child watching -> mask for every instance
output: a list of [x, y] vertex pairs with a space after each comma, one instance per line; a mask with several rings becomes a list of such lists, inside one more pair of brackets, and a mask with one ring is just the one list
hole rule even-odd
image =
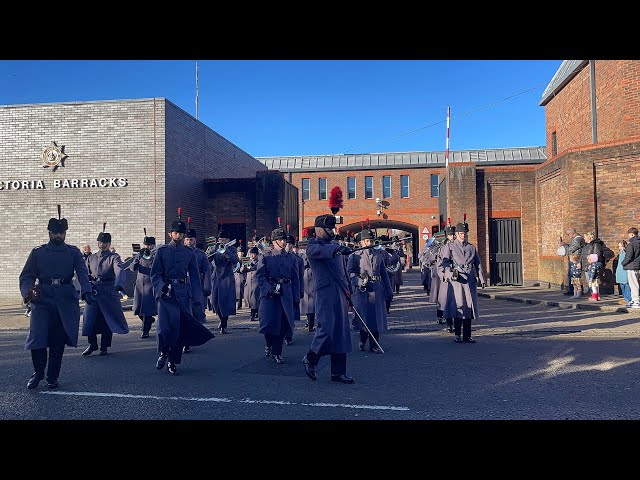
[[588, 256], [589, 266], [587, 272], [587, 278], [589, 286], [591, 288], [592, 296], [588, 299], [594, 301], [599, 301], [599, 293], [598, 289], [599, 285], [599, 278], [603, 266], [601, 262], [598, 261], [598, 254], [593, 253]]
[[581, 264], [579, 260], [581, 256], [574, 254], [570, 254], [569, 259], [570, 275], [574, 293], [573, 298], [579, 298], [583, 295], [582, 287], [582, 283], [581, 279], [583, 273]]

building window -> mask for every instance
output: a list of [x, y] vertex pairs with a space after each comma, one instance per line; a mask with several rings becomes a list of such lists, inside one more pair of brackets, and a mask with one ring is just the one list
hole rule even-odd
[[306, 201], [310, 199], [310, 179], [308, 178], [303, 178], [302, 181], [302, 201]]
[[434, 198], [439, 197], [439, 175], [435, 174], [431, 174], [430, 176], [431, 188], [431, 197]]
[[366, 176], [365, 179], [365, 199], [373, 199], [374, 197], [373, 177], [371, 176]]
[[400, 179], [401, 187], [401, 198], [409, 198], [409, 176], [407, 175], [401, 175]]
[[383, 198], [390, 198], [391, 196], [391, 176], [383, 176], [382, 179], [382, 184]]
[[347, 181], [348, 193], [348, 199], [355, 199], [356, 197], [356, 178], [354, 177], [348, 177]]
[[327, 198], [327, 178], [319, 178], [319, 199], [322, 200], [326, 200]]
[[556, 156], [558, 152], [557, 147], [557, 138], [555, 130], [553, 133], [552, 131], [552, 156]]

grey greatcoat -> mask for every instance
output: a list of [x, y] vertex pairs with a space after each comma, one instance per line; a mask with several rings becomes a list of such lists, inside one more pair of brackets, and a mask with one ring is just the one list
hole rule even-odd
[[[203, 344], [215, 336], [192, 315], [194, 299], [202, 299], [202, 289], [195, 251], [181, 243], [172, 242], [158, 247], [151, 271], [151, 278], [158, 307], [158, 322], [157, 326], [158, 352], [162, 353], [163, 348], [177, 346], [179, 337], [182, 345], [197, 346]], [[171, 292], [169, 296], [163, 296], [162, 290], [165, 283], [171, 283]], [[185, 283], [179, 283], [178, 279], [182, 279]], [[170, 282], [175, 279], [176, 283]]]
[[[71, 282], [74, 272], [80, 285], [81, 294], [91, 292], [91, 285], [88, 277], [87, 268], [80, 251], [76, 246], [66, 244], [58, 245], [50, 242], [33, 249], [28, 258], [19, 277], [19, 281], [21, 296], [25, 298], [37, 279], [39, 281], [42, 294], [41, 301], [31, 302], [30, 329], [25, 345], [26, 350], [46, 348], [48, 344], [48, 333], [49, 317], [57, 310], [66, 334], [66, 345], [76, 347], [78, 337], [80, 313], [79, 302], [79, 293]], [[51, 284], [51, 279], [61, 279], [68, 283], [58, 285]]]
[[149, 259], [144, 259], [138, 252], [129, 268], [130, 270], [137, 273], [134, 289], [133, 311], [135, 315], [142, 316], [153, 316], [157, 315], [157, 308], [150, 276], [151, 267], [153, 262], [153, 257]]
[[236, 301], [242, 299], [244, 296], [245, 281], [246, 283], [245, 273], [241, 271], [237, 271], [239, 272], [234, 272], [234, 279], [235, 287]]
[[300, 320], [301, 312], [301, 307], [300, 303], [304, 294], [304, 277], [305, 263], [304, 259], [297, 254], [292, 252], [288, 253], [293, 256], [297, 264], [298, 270], [299, 287], [300, 297], [294, 299], [295, 319], [296, 321]]
[[314, 301], [313, 274], [305, 251], [304, 250], [299, 253], [304, 262], [303, 283], [303, 296], [300, 302], [300, 311], [301, 315], [315, 314]]
[[197, 248], [191, 247], [189, 248], [193, 248], [199, 272], [199, 276], [201, 287], [202, 296], [198, 298], [194, 297], [197, 292], [193, 292], [194, 296], [193, 301], [193, 316], [202, 323], [206, 323], [206, 298], [211, 294], [212, 278], [212, 268], [205, 252]]
[[442, 252], [443, 247], [450, 242], [446, 238], [441, 246], [431, 248], [429, 253], [427, 256], [427, 263], [430, 269], [431, 279], [430, 302], [436, 303], [439, 310], [444, 310], [444, 306], [451, 286], [447, 283], [443, 283]]
[[395, 285], [403, 285], [403, 269], [405, 268], [406, 260], [406, 254], [402, 246], [398, 246], [400, 247], [395, 248], [402, 268], [397, 269], [399, 270], [392, 275], [396, 278], [392, 281], [392, 285], [395, 289]]
[[[445, 318], [479, 319], [478, 309], [477, 284], [476, 276], [480, 278], [480, 283], [486, 283], [479, 256], [474, 245], [457, 239], [445, 245], [441, 249], [443, 274], [450, 289], [443, 309]], [[452, 269], [458, 269], [458, 281], [452, 279], [453, 274]]]
[[258, 262], [257, 260], [241, 267], [241, 269], [245, 275], [244, 298], [250, 309], [258, 310], [259, 298], [258, 284], [256, 276], [256, 270]]
[[98, 314], [102, 312], [105, 322], [112, 333], [125, 334], [130, 330], [123, 312], [120, 294], [114, 289], [118, 286], [124, 288], [126, 281], [126, 270], [122, 268], [122, 261], [119, 254], [107, 250], [94, 253], [87, 259], [89, 278], [97, 294], [97, 302], [84, 306], [82, 335], [86, 336], [104, 333], [98, 330], [96, 325]]
[[239, 261], [236, 248], [232, 246], [227, 246], [224, 254], [216, 252], [213, 256], [211, 263], [212, 267], [212, 286], [211, 301], [212, 309], [219, 317], [226, 317], [230, 315], [236, 315], [236, 298], [235, 281], [233, 272], [233, 268]]
[[345, 263], [342, 255], [334, 255], [339, 245], [319, 238], [310, 238], [306, 250], [308, 260], [313, 271], [313, 277], [317, 326], [310, 348], [315, 354], [348, 353], [352, 351], [350, 325], [346, 295], [349, 290], [345, 267]]
[[[259, 291], [259, 310], [258, 314], [260, 321], [259, 334], [280, 335], [284, 312], [292, 332], [294, 327], [296, 306], [295, 301], [300, 299], [300, 284], [297, 260], [283, 249], [278, 252], [274, 251], [269, 255], [260, 256], [257, 266], [256, 275]], [[282, 295], [273, 295], [269, 293], [272, 288], [276, 283], [281, 283]]]
[[[366, 323], [371, 332], [384, 332], [388, 330], [385, 300], [390, 300], [393, 296], [388, 272], [385, 267], [384, 257], [368, 248], [357, 252], [349, 256], [347, 271], [351, 285], [351, 298], [355, 308]], [[364, 292], [360, 290], [365, 274], [369, 276], [370, 280], [366, 285]]]
[[428, 259], [430, 251], [426, 244], [425, 245], [418, 255], [418, 259], [420, 266], [421, 280], [421, 284], [425, 287], [430, 291], [432, 283], [431, 281], [432, 271], [432, 267]]
[[[392, 253], [386, 251], [384, 247], [381, 249], [376, 251], [382, 255], [385, 260], [385, 265], [392, 266], [396, 266], [397, 262], [401, 261], [396, 250], [394, 248]], [[395, 273], [389, 273], [389, 278], [392, 290], [395, 292], [395, 287], [397, 278]]]

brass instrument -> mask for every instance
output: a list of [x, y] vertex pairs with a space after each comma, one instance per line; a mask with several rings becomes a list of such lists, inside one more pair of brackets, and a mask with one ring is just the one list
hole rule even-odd
[[211, 261], [216, 253], [223, 254], [226, 252], [226, 248], [235, 244], [237, 239], [233, 239], [225, 244], [220, 243], [210, 244], [206, 252], [208, 260]]
[[238, 274], [243, 266], [247, 266], [252, 263], [252, 261], [250, 257], [239, 257], [239, 261], [234, 267], [233, 272]]

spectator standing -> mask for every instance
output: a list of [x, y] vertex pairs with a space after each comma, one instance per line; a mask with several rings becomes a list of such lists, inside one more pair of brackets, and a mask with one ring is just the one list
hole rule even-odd
[[638, 237], [638, 230], [636, 227], [632, 227], [627, 231], [629, 238], [628, 243], [625, 249], [625, 257], [622, 262], [624, 271], [627, 271], [628, 281], [630, 288], [632, 300], [626, 307], [640, 309], [640, 289], [638, 281], [638, 272], [640, 269], [640, 237]]
[[618, 244], [618, 250], [619, 252], [617, 261], [616, 274], [616, 283], [619, 283], [620, 292], [623, 297], [620, 301], [620, 303], [628, 304], [632, 301], [630, 286], [628, 280], [628, 276], [627, 272], [623, 268], [623, 262], [626, 254], [625, 249], [627, 245], [627, 241], [623, 239]]

